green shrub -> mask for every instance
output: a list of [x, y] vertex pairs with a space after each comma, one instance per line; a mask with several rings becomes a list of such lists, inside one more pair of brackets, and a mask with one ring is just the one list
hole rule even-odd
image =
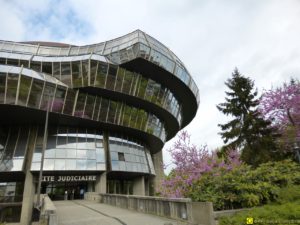
[[284, 188], [282, 188], [279, 192], [278, 198], [276, 202], [260, 207], [257, 207], [247, 211], [239, 213], [231, 217], [223, 217], [219, 219], [219, 225], [241, 225], [246, 224], [246, 218], [253, 218], [255, 224], [300, 224], [300, 186], [298, 185], [296, 186], [291, 186]]
[[281, 188], [296, 184], [300, 184], [300, 166], [297, 164], [289, 160], [284, 161], [265, 163], [254, 169], [246, 165], [242, 165], [239, 167], [230, 171], [224, 169], [219, 171], [212, 171], [205, 174], [188, 188], [185, 197], [188, 197], [195, 201], [209, 201], [213, 202], [214, 208], [216, 210], [230, 209], [250, 207], [258, 206], [275, 201], [280, 193]]

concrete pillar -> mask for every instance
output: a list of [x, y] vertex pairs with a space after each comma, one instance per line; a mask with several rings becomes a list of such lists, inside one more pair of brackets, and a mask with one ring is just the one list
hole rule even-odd
[[149, 179], [147, 176], [144, 180], [145, 184], [145, 195], [148, 196], [150, 195], [149, 190], [149, 186], [150, 184]]
[[87, 188], [87, 192], [94, 192], [95, 190], [94, 184], [95, 186], [94, 182], [88, 182]]
[[95, 185], [95, 192], [100, 193], [107, 193], [107, 181], [106, 172], [104, 172], [98, 176], [97, 177]]
[[152, 190], [149, 192], [153, 192], [153, 188], [154, 189], [154, 193], [150, 193], [151, 195], [155, 194], [156, 190], [158, 190], [162, 180], [164, 177], [163, 162], [163, 158], [162, 151], [160, 151], [157, 153], [152, 155], [153, 162], [156, 175], [151, 180], [150, 185]]
[[31, 224], [32, 212], [34, 204], [35, 188], [34, 178], [31, 172], [30, 171], [32, 159], [34, 151], [34, 145], [37, 129], [37, 127], [30, 129], [30, 133], [29, 140], [24, 161], [24, 165], [25, 179], [24, 185], [23, 198], [21, 214], [20, 224], [28, 225]]
[[20, 223], [26, 225], [32, 224], [31, 223], [31, 221], [33, 206], [35, 191], [34, 179], [33, 176], [30, 171], [27, 171], [24, 185], [23, 198], [22, 206], [21, 217]]
[[133, 185], [133, 195], [140, 195], [145, 196], [145, 181], [144, 176], [140, 176], [142, 177], [139, 177], [135, 179], [134, 178]]

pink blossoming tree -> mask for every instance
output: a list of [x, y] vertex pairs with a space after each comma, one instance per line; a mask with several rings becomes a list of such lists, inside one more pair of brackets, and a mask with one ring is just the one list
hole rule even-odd
[[291, 149], [291, 145], [299, 144], [300, 138], [300, 81], [293, 81], [289, 83], [284, 83], [281, 87], [275, 88], [264, 92], [260, 100], [260, 111], [264, 118], [271, 121], [273, 127], [275, 127], [279, 132], [279, 133], [282, 138], [280, 139], [284, 146], [286, 150]]
[[186, 197], [189, 189], [197, 180], [201, 179], [201, 175], [210, 172], [217, 176], [220, 170], [231, 170], [241, 165], [240, 157], [238, 152], [234, 150], [229, 151], [226, 159], [222, 158], [218, 158], [216, 151], [210, 151], [206, 146], [202, 146], [198, 147], [190, 142], [190, 135], [186, 131], [182, 131], [179, 135], [178, 139], [169, 151], [170, 151], [175, 167], [168, 177], [167, 177], [162, 181], [160, 189], [158, 191], [162, 196], [174, 198], [182, 197]]

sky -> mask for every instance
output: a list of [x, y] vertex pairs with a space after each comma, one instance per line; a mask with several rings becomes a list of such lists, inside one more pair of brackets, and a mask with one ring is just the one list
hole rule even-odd
[[[196, 116], [190, 124], [184, 128], [190, 133], [192, 143], [199, 145], [207, 145], [211, 150], [223, 145], [218, 124], [229, 120], [217, 110], [216, 105], [224, 101], [226, 88], [224, 83], [231, 75], [234, 68], [238, 68], [241, 73], [254, 81], [259, 93], [280, 85], [291, 77], [300, 78], [300, 0], [294, 0], [187, 0], [109, 0], [4, 0], [0, 0], [0, 39], [16, 41], [45, 41], [60, 42], [78, 45], [98, 43], [115, 38], [139, 29], [154, 37], [172, 50], [183, 62], [194, 79], [200, 91], [200, 105]], [[171, 160], [168, 150], [174, 142], [174, 138], [165, 145], [163, 152], [165, 164], [169, 164]]]

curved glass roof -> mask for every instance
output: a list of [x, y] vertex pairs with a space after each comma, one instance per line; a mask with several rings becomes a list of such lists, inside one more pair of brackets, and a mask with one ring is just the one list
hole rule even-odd
[[136, 30], [136, 31], [112, 40], [96, 44], [81, 46], [66, 46], [58, 47], [37, 45], [6, 41], [0, 41], [0, 52], [19, 53], [35, 56], [62, 57], [68, 56], [91, 55], [89, 56], [98, 55], [103, 56], [115, 64], [121, 64], [139, 57], [141, 57], [163, 68], [177, 77], [188, 86], [195, 96], [195, 97], [199, 105], [199, 91], [197, 86], [187, 69], [181, 61], [171, 50], [149, 35], [140, 30]]

